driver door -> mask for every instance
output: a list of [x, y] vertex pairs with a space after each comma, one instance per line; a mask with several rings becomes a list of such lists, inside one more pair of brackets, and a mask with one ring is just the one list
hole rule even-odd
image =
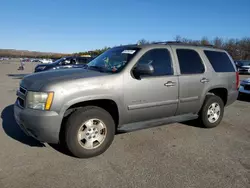
[[139, 78], [135, 78], [132, 70], [132, 75], [128, 76], [124, 86], [124, 101], [127, 108], [127, 112], [129, 119], [129, 123], [161, 118], [165, 117], [174, 116], [177, 110], [178, 102], [178, 78], [175, 74], [173, 63], [170, 51], [170, 48], [166, 46], [166, 47], [152, 49], [145, 52], [138, 61], [135, 66], [138, 64], [148, 64], [152, 65], [154, 69], [154, 74], [146, 76], [142, 76]]

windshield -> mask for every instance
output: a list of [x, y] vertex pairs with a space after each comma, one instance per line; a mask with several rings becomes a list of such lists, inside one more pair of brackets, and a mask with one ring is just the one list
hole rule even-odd
[[250, 66], [250, 61], [238, 61], [238, 64], [241, 66]]
[[109, 50], [108, 50], [97, 57], [89, 63], [87, 65], [89, 69], [97, 70], [99, 71], [116, 73], [121, 71], [127, 64], [135, 55], [139, 50], [139, 48], [125, 47], [116, 47]]

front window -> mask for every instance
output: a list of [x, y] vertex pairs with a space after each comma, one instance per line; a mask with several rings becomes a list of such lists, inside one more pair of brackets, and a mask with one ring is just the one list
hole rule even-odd
[[89, 63], [87, 65], [89, 69], [101, 71], [106, 72], [116, 73], [121, 71], [129, 62], [135, 55], [139, 50], [139, 48], [134, 47], [116, 47], [109, 50], [108, 50], [99, 56], [97, 57]]
[[173, 70], [171, 58], [170, 53], [167, 49], [152, 49], [154, 50], [147, 51], [140, 59], [137, 63], [137, 65], [140, 64], [147, 64], [152, 65], [154, 69], [154, 73], [150, 76], [160, 76], [173, 75]]

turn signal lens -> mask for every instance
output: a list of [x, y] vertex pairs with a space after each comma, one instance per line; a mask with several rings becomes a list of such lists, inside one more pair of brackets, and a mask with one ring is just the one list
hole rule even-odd
[[50, 110], [51, 105], [53, 100], [54, 94], [53, 92], [49, 92], [48, 95], [45, 106], [45, 110]]

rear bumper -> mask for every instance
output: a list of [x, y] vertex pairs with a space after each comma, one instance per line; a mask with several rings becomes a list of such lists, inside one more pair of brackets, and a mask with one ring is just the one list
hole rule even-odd
[[62, 119], [56, 112], [50, 111], [45, 111], [29, 109], [25, 109], [21, 108], [16, 104], [14, 106], [14, 115], [17, 123], [24, 132], [28, 135], [33, 137], [39, 141], [41, 142], [52, 143], [59, 143], [59, 135]]
[[233, 103], [237, 100], [239, 92], [236, 90], [237, 91], [232, 91], [228, 94], [228, 98], [226, 106], [227, 106]]

